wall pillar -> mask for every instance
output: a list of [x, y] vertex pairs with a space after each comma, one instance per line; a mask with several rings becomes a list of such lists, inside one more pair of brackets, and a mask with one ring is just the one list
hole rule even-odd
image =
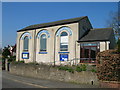
[[7, 58], [5, 61], [5, 70], [8, 71], [9, 71], [9, 63]]

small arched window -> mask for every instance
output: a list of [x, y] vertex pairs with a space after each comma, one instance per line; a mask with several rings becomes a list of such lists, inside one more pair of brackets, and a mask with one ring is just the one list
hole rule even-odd
[[25, 51], [28, 51], [29, 44], [29, 40], [28, 36], [25, 36], [24, 39], [24, 46], [23, 46]]
[[46, 43], [47, 39], [46, 34], [42, 34], [40, 38], [40, 51], [46, 51], [46, 47], [47, 41]]
[[68, 51], [68, 33], [66, 32], [62, 32], [60, 35], [60, 51]]

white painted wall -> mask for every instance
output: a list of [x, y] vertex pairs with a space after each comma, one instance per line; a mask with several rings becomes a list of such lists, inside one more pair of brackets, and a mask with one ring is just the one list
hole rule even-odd
[[109, 46], [110, 42], [108, 41], [104, 42], [106, 41], [102, 42], [100, 42], [100, 52], [107, 50], [109, 50]]
[[[17, 45], [16, 58], [17, 62], [19, 60], [23, 60], [22, 58], [23, 48], [23, 40], [19, 39], [23, 33], [28, 32], [30, 33], [32, 37], [29, 41], [29, 57], [30, 55], [29, 59], [24, 59], [25, 63], [26, 61], [26, 63], [35, 61], [39, 63], [51, 63], [51, 61], [53, 65], [54, 59], [54, 41], [56, 42], [55, 44], [55, 58], [56, 64], [64, 63], [66, 62], [60, 62], [60, 58], [59, 55], [61, 55], [57, 52], [60, 52], [60, 37], [55, 36], [55, 34], [59, 28], [64, 27], [62, 26], [66, 26], [70, 28], [71, 28], [72, 32], [72, 34], [73, 35], [69, 36], [69, 45], [68, 49], [69, 55], [69, 60], [74, 59], [75, 57], [75, 43], [77, 39], [78, 41], [78, 23], [71, 23], [73, 24], [68, 24], [55, 26], [44, 28], [42, 28], [34, 30], [30, 30], [19, 32], [17, 32]], [[43, 29], [48, 31], [50, 34], [50, 38], [47, 38], [47, 54], [39, 54], [40, 50], [40, 38], [36, 38], [37, 37], [37, 35], [42, 29], [43, 31]], [[79, 58], [80, 56], [80, 50], [78, 45], [76, 43], [76, 58]], [[35, 48], [36, 46], [35, 50], [34, 47], [35, 43], [36, 43], [36, 45]], [[35, 38], [36, 40], [36, 42], [35, 42]], [[56, 41], [55, 40], [56, 37]]]

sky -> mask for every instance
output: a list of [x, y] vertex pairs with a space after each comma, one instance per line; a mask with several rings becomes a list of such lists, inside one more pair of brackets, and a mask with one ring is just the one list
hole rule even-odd
[[107, 27], [107, 20], [111, 19], [110, 18], [110, 13], [112, 12], [116, 12], [118, 9], [118, 3], [116, 2], [55, 2], [57, 3], [53, 2], [2, 2], [2, 47], [9, 45], [13, 45], [16, 43], [17, 31], [25, 27], [30, 25], [44, 23], [60, 20], [74, 18], [84, 16], [88, 16], [89, 19], [94, 29], [95, 28], [103, 28]]

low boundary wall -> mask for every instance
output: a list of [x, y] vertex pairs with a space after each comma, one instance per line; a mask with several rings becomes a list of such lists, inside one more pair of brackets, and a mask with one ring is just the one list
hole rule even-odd
[[27, 64], [21, 63], [23, 64], [17, 64], [11, 63], [10, 66], [10, 73], [17, 75], [25, 76], [30, 77], [42, 79], [46, 79], [59, 81], [70, 82], [76, 83], [89, 84], [97, 85], [99, 84], [96, 73], [89, 71], [73, 72], [75, 73], [67, 72], [69, 71], [60, 70], [56, 67], [52, 67], [45, 65], [37, 65]]

